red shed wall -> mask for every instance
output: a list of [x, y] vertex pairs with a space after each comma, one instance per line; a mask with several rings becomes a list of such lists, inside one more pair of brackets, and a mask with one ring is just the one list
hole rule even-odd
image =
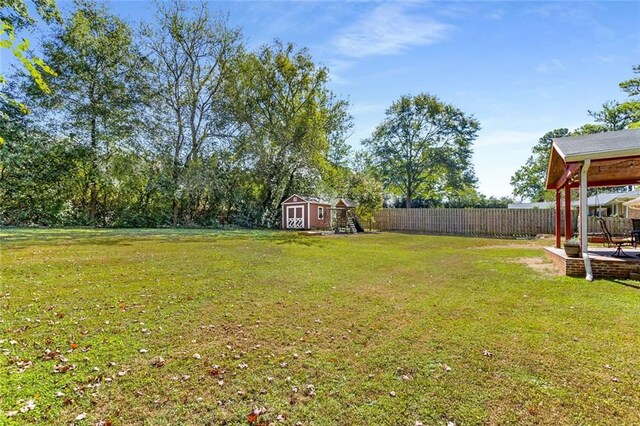
[[[309, 223], [308, 227], [311, 229], [322, 229], [329, 228], [331, 223], [331, 214], [329, 210], [331, 206], [329, 205], [310, 203], [309, 214]], [[318, 218], [318, 213], [319, 207], [324, 207], [324, 212], [322, 220]]]

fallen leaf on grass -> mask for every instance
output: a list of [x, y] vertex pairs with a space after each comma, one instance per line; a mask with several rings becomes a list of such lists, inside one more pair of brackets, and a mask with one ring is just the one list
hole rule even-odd
[[65, 373], [69, 371], [73, 370], [76, 368], [75, 364], [64, 365], [62, 364], [56, 364], [58, 365], [54, 366], [53, 371], [55, 373]]
[[315, 388], [313, 384], [306, 384], [305, 389], [306, 396], [307, 395], [312, 397], [316, 395], [316, 393]]
[[193, 358], [195, 359], [199, 359], [197, 360], [201, 359], [201, 355], [197, 353], [195, 353], [194, 355], [193, 353]]
[[77, 415], [75, 419], [77, 421], [78, 421], [82, 420], [86, 418], [86, 413], [82, 413], [78, 415]]
[[29, 411], [34, 409], [36, 405], [35, 406], [35, 401], [31, 400], [28, 400], [25, 406], [19, 409], [21, 410], [18, 410], [22, 413], [25, 413]]
[[[248, 416], [247, 414], [247, 422], [251, 425], [256, 425], [258, 421], [260, 415], [261, 415], [266, 412], [266, 408], [262, 407], [260, 408], [254, 408]], [[262, 423], [260, 424], [267, 425], [268, 425], [267, 421], [266, 423]]]
[[214, 377], [218, 376], [224, 373], [224, 370], [220, 369], [221, 368], [217, 365], [214, 365], [213, 367], [208, 370], [209, 375], [213, 376]]
[[59, 350], [52, 351], [48, 349], [46, 349], [45, 352], [42, 357], [43, 360], [50, 360], [59, 359], [61, 356], [61, 354]]
[[158, 368], [162, 367], [165, 365], [165, 361], [163, 357], [159, 356], [157, 356], [150, 361], [150, 365]]
[[485, 349], [484, 351], [483, 349], [483, 355], [487, 357], [491, 357], [494, 355], [491, 352]]

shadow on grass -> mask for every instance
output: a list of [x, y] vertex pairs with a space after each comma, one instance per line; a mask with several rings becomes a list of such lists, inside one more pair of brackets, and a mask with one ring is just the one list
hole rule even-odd
[[604, 281], [632, 288], [638, 290], [640, 290], [640, 282], [636, 283], [632, 283], [617, 279], [604, 279]]
[[0, 228], [0, 242], [4, 249], [15, 249], [25, 245], [40, 244], [68, 244], [110, 246], [118, 246], [131, 245], [133, 241], [146, 239], [161, 242], [184, 243], [197, 243], [227, 240], [260, 240], [271, 241], [277, 244], [294, 244], [306, 246], [322, 246], [316, 238], [300, 236], [284, 231], [261, 229], [216, 229], [194, 228], [153, 228], [137, 229], [131, 228], [109, 229], [83, 228], [58, 228], [40, 229], [18, 228]]
[[281, 245], [288, 244], [298, 245], [310, 247], [321, 247], [325, 246], [317, 239], [321, 237], [308, 237], [292, 235], [273, 238], [273, 241], [277, 244]]

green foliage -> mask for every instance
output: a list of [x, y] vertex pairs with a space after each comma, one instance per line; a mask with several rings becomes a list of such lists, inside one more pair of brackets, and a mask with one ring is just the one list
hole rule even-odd
[[160, 173], [166, 185], [161, 189], [169, 204], [166, 208], [171, 210], [169, 224], [215, 224], [220, 220], [227, 221], [237, 211], [236, 194], [229, 191], [229, 186], [235, 186], [241, 173], [239, 158], [230, 146], [237, 125], [232, 120], [225, 88], [234, 78], [235, 71], [230, 64], [242, 50], [240, 30], [228, 26], [226, 16], [211, 16], [205, 3], [191, 9], [186, 3], [177, 2], [170, 4], [160, 4], [154, 25], [145, 25], [143, 29], [143, 45], [152, 66], [148, 77], [152, 85], [151, 109], [151, 124], [148, 130], [149, 139], [153, 141], [151, 149], [157, 153], [161, 163]]
[[279, 203], [302, 186], [312, 187], [314, 181], [319, 181], [325, 168], [329, 165], [327, 159], [333, 145], [336, 149], [333, 161], [341, 162], [346, 150], [339, 144], [349, 126], [350, 117], [346, 112], [347, 102], [336, 99], [326, 86], [328, 82], [328, 73], [325, 68], [316, 66], [306, 49], [296, 50], [294, 45], [277, 41], [271, 45], [261, 47], [258, 52], [241, 55], [234, 66], [238, 71], [237, 77], [228, 88], [232, 101], [234, 116], [241, 128], [237, 149], [253, 168], [256, 208], [261, 214], [259, 225], [272, 226], [278, 223]]
[[[179, 2], [159, 4], [154, 23], [143, 26], [138, 37], [125, 22], [91, 1], [77, 1], [69, 19], [43, 43], [43, 56], [53, 72], [42, 79], [51, 92], [45, 95], [33, 80], [23, 73], [21, 91], [34, 106], [32, 121], [24, 124], [24, 138], [14, 138], [7, 150], [16, 151], [16, 140], [26, 144], [20, 155], [23, 160], [36, 162], [42, 175], [57, 173], [60, 163], [70, 162], [61, 193], [42, 192], [39, 196], [51, 199], [46, 221], [29, 212], [22, 219], [12, 213], [5, 223], [24, 224], [67, 224], [113, 226], [276, 226], [280, 202], [287, 193], [332, 193], [349, 173], [350, 148], [345, 142], [352, 125], [346, 102], [336, 98], [327, 88], [328, 70], [317, 66], [305, 49], [296, 50], [293, 45], [277, 42], [253, 52], [245, 52], [240, 29], [229, 27], [226, 16], [209, 14], [207, 5], [193, 6]], [[39, 174], [21, 173], [25, 183], [2, 193], [2, 201], [8, 210], [18, 195], [33, 197], [33, 188], [45, 184]], [[18, 105], [3, 101], [1, 110], [23, 115]], [[5, 169], [15, 175], [19, 165], [6, 159]], [[63, 141], [74, 154], [73, 159], [57, 149]], [[49, 155], [56, 157], [49, 162], [41, 161]]]
[[[610, 131], [621, 130], [629, 128], [638, 128], [640, 125], [640, 97], [640, 77], [636, 77], [619, 83], [619, 87], [628, 95], [629, 99], [621, 102], [615, 101], [604, 102], [600, 111], [589, 111], [589, 115], [598, 123], [599, 129], [591, 128], [587, 129], [587, 133], [594, 133], [598, 131]], [[633, 73], [640, 74], [640, 65], [633, 66]]]
[[5, 105], [4, 112], [12, 118], [8, 120], [0, 120], [0, 135], [6, 142], [0, 146], [0, 225], [64, 225], [66, 211], [69, 204], [68, 194], [73, 192], [73, 178], [85, 154], [81, 147], [71, 144], [69, 140], [58, 139], [40, 131], [34, 130], [29, 126], [23, 113], [16, 108], [10, 111], [10, 105]]
[[[620, 88], [631, 97], [632, 96], [640, 96], [640, 76], [628, 80], [624, 81], [619, 84]], [[633, 66], [633, 72], [636, 74], [640, 74], [640, 65]]]
[[506, 197], [497, 198], [492, 196], [490, 197], [478, 192], [474, 187], [455, 195], [442, 204], [442, 207], [451, 208], [507, 208], [508, 204], [513, 203], [513, 199]]
[[589, 111], [589, 115], [599, 124], [601, 131], [610, 131], [623, 130], [629, 128], [629, 126], [640, 122], [640, 100], [631, 100], [623, 102], [610, 101], [603, 104], [601, 111]]
[[472, 144], [480, 128], [479, 122], [453, 106], [442, 102], [437, 97], [427, 94], [420, 94], [416, 96], [403, 96], [387, 110], [385, 119], [375, 130], [371, 138], [363, 141], [363, 145], [369, 150], [373, 166], [385, 185], [385, 189], [403, 195], [406, 199], [406, 207], [411, 207], [412, 199], [417, 196], [428, 196], [442, 199], [474, 185], [476, 181], [472, 164]]
[[370, 228], [375, 214], [382, 209], [384, 200], [383, 197], [383, 187], [381, 183], [371, 176], [357, 173], [353, 173], [349, 181], [349, 189], [346, 195], [356, 203], [356, 215], [368, 224]]
[[109, 14], [105, 7], [98, 6], [90, 1], [78, 1], [74, 12], [66, 24], [57, 30], [54, 36], [46, 41], [43, 46], [45, 60], [54, 70], [57, 75], [44, 77], [51, 93], [45, 94], [29, 80], [25, 80], [25, 91], [40, 108], [41, 114], [49, 119], [54, 127], [71, 133], [73, 141], [85, 147], [89, 153], [89, 161], [84, 164], [81, 205], [87, 223], [105, 223], [106, 201], [113, 190], [113, 177], [109, 173], [111, 160], [123, 151], [123, 143], [134, 136], [140, 113], [142, 72], [145, 66], [143, 59], [133, 44], [133, 34], [129, 26], [116, 16]]

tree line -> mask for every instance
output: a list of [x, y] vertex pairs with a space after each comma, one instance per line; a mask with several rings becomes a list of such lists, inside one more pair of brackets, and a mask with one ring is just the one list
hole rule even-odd
[[[403, 96], [389, 107], [384, 120], [356, 153], [346, 142], [353, 126], [348, 102], [329, 90], [329, 69], [315, 62], [307, 49], [279, 40], [250, 51], [245, 44], [241, 28], [231, 27], [227, 14], [211, 12], [206, 5], [194, 6], [183, 2], [157, 3], [153, 19], [135, 28], [100, 4], [87, 0], [76, 0], [74, 10], [63, 21], [52, 0], [35, 0], [37, 9], [53, 29], [36, 56], [23, 46], [10, 45], [25, 67], [0, 88], [0, 225], [82, 225], [139, 227], [174, 226], [278, 226], [280, 203], [292, 193], [351, 197], [360, 204], [359, 213], [367, 218], [382, 206], [384, 192], [388, 204], [408, 207], [427, 206], [504, 206], [508, 200], [489, 199], [478, 192], [471, 158], [480, 123], [473, 117], [427, 93]], [[0, 16], [6, 28], [23, 28], [34, 24], [23, 1], [17, 0], [14, 8]]]

